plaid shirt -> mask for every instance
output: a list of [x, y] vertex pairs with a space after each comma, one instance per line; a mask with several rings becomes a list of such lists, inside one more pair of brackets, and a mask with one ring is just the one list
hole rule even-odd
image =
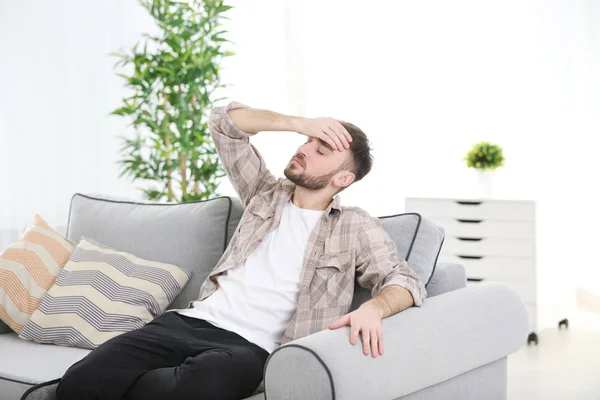
[[[363, 210], [357, 207], [341, 207], [339, 195], [335, 197], [318, 221], [310, 235], [303, 262], [297, 308], [281, 340], [281, 344], [324, 330], [333, 322], [349, 312], [353, 298], [355, 277], [361, 286], [371, 290], [374, 297], [389, 285], [397, 285], [407, 289], [412, 295], [416, 306], [420, 306], [426, 297], [426, 290], [416, 274], [398, 255], [395, 244], [381, 225], [379, 219], [370, 216]], [[274, 177], [267, 168], [263, 159], [255, 147], [250, 144], [249, 135], [240, 130], [232, 121], [226, 111], [247, 106], [232, 101], [227, 107], [217, 107], [212, 110], [209, 122], [211, 134], [227, 174], [245, 207], [244, 213], [229, 245], [218, 263], [201, 287], [200, 300], [204, 300], [218, 289], [216, 278], [245, 260], [258, 246], [266, 235], [278, 227], [285, 205], [294, 192], [295, 184], [286, 179]]]

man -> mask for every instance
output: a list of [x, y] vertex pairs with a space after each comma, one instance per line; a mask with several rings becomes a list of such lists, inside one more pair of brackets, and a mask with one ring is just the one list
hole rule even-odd
[[[142, 328], [116, 337], [102, 345], [68, 370], [57, 389], [58, 400], [112, 399], [242, 399], [262, 388], [263, 370], [269, 354], [282, 344], [322, 330], [350, 326], [349, 342], [354, 346], [362, 338], [362, 352], [375, 358], [384, 354], [382, 319], [415, 305], [420, 307], [426, 296], [425, 288], [415, 273], [397, 254], [396, 247], [377, 219], [357, 207], [341, 207], [338, 193], [367, 174], [373, 164], [366, 135], [354, 125], [330, 118], [300, 118], [252, 108], [233, 102], [226, 107], [213, 109], [209, 121], [211, 134], [226, 171], [246, 209], [226, 251], [202, 286], [199, 300], [192, 303], [188, 309], [165, 313]], [[261, 131], [295, 131], [309, 138], [299, 147], [284, 171], [286, 178], [276, 179], [268, 170], [260, 155], [248, 138]], [[350, 314], [355, 279], [374, 294], [372, 299]]]

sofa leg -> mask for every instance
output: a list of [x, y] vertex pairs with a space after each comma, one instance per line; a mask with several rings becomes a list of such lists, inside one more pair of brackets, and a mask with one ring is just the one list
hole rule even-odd
[[560, 321], [559, 320], [558, 326], [559, 330], [562, 329], [563, 325], [567, 330], [569, 327], [569, 320], [566, 318]]
[[534, 332], [533, 332], [528, 335], [527, 342], [528, 345], [531, 345], [531, 343], [534, 343], [537, 347], [538, 343], [538, 335]]

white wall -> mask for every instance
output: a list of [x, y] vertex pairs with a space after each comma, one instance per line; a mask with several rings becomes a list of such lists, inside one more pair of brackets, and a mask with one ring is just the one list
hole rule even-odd
[[[595, 246], [600, 215], [596, 202], [598, 133], [600, 9], [592, 0], [563, 1], [553, 0], [486, 2], [472, 0], [413, 2], [370, 1], [262, 0], [249, 2], [236, 1], [230, 28], [237, 55], [226, 62], [223, 79], [234, 85], [228, 95], [250, 105], [312, 116], [329, 115], [355, 122], [369, 134], [375, 149], [375, 168], [369, 177], [342, 194], [344, 204], [360, 205], [375, 216], [402, 212], [405, 195], [468, 195], [472, 184], [471, 173], [460, 160], [473, 142], [485, 139], [504, 145], [508, 163], [498, 176], [498, 196], [536, 198], [540, 212], [539, 227], [544, 245], [538, 251], [543, 268], [580, 281], [600, 278]], [[21, 229], [37, 211], [55, 225], [65, 224], [70, 196], [75, 192], [97, 192], [130, 197], [139, 196], [132, 183], [117, 179], [116, 152], [119, 143], [113, 137], [129, 131], [124, 120], [107, 116], [123, 95], [122, 82], [114, 76], [109, 52], [134, 44], [142, 33], [152, 29], [151, 21], [134, 1], [110, 0], [81, 2], [73, 0], [19, 2], [0, 0], [0, 226]], [[268, 133], [252, 139], [278, 176], [303, 137], [290, 133]], [[223, 194], [234, 194], [226, 181], [222, 186]]]
[[134, 187], [126, 181], [117, 179], [118, 169], [115, 163], [119, 144], [113, 137], [128, 131], [125, 121], [107, 115], [119, 105], [123, 85], [112, 71], [113, 60], [107, 54], [123, 45], [134, 44], [137, 31], [148, 27], [148, 19], [128, 2], [114, 1], [96, 1], [84, 2], [71, 0], [19, 2], [2, 0], [0, 4], [0, 111], [0, 177], [2, 184], [0, 194], [0, 226], [21, 229], [29, 222], [33, 213], [39, 213], [53, 225], [66, 224], [70, 196], [76, 192], [98, 192], [127, 196], [135, 196]]
[[[529, 183], [543, 179], [545, 184], [556, 178], [546, 179], [546, 156], [536, 149], [540, 141], [546, 146], [558, 146], [560, 134], [573, 125], [574, 90], [573, 59], [576, 50], [571, 37], [575, 26], [573, 12], [566, 5], [517, 1], [509, 2], [456, 1], [402, 2], [371, 1], [368, 8], [359, 3], [338, 1], [320, 2], [319, 14], [313, 13], [316, 0], [300, 8], [305, 27], [299, 34], [303, 40], [307, 112], [316, 115], [330, 113], [355, 122], [371, 135], [376, 151], [376, 167], [368, 185], [373, 189], [394, 186], [397, 196], [445, 191], [458, 192], [455, 188], [470, 185], [470, 172], [460, 160], [473, 142], [486, 139], [505, 146], [508, 159], [506, 168], [501, 171], [502, 191], [514, 192], [522, 196], [535, 196], [539, 193]], [[376, 202], [368, 201], [372, 211], [393, 212], [398, 210], [397, 200], [385, 196]], [[369, 197], [356, 192], [371, 193], [357, 186], [352, 194], [367, 201]]]
[[588, 249], [583, 255], [585, 265], [581, 281], [588, 290], [600, 296], [600, 262], [596, 250], [598, 246], [600, 219], [600, 200], [599, 196], [600, 174], [598, 137], [600, 130], [600, 3], [593, 0], [586, 0], [582, 2], [582, 15], [579, 34], [580, 52], [580, 68], [578, 72], [578, 99], [577, 108], [580, 131], [576, 141], [576, 149], [575, 154], [581, 154], [581, 162], [577, 164], [584, 172], [578, 186], [581, 190], [582, 202], [579, 211], [581, 218], [581, 225], [585, 225], [587, 229], [578, 230], [578, 237], [582, 239], [579, 248]]
[[[108, 54], [131, 46], [141, 38], [141, 34], [155, 30], [151, 19], [136, 1], [110, 0], [84, 2], [73, 0], [19, 2], [0, 0], [0, 176], [0, 247], [10, 241], [30, 220], [33, 213], [39, 213], [54, 226], [66, 224], [70, 198], [74, 192], [94, 192], [138, 198], [140, 193], [134, 184], [125, 179], [118, 179], [117, 153], [120, 144], [116, 136], [133, 132], [126, 121], [118, 117], [109, 117], [109, 113], [120, 104], [121, 97], [126, 94], [122, 81], [113, 71], [114, 60]], [[232, 26], [232, 37], [236, 42], [237, 57], [227, 63], [224, 81], [232, 83], [242, 80], [246, 84], [232, 89], [229, 95], [281, 109], [286, 98], [286, 76], [285, 59], [280, 54], [283, 47], [283, 22], [266, 25], [257, 30], [252, 24], [258, 18], [281, 20], [282, 8], [264, 1], [257, 2], [251, 7], [241, 5], [232, 12], [232, 18], [243, 22]], [[276, 90], [262, 91], [261, 87], [267, 79]], [[262, 60], [262, 64], [254, 64], [257, 58]]]
[[600, 217], [597, 206], [598, 168], [596, 158], [598, 146], [598, 57], [600, 16], [597, 3], [590, 1], [524, 1], [484, 2], [475, 0], [411, 2], [370, 1], [362, 2], [304, 0], [294, 2], [299, 28], [295, 34], [301, 38], [305, 110], [312, 115], [328, 114], [357, 123], [371, 136], [375, 150], [375, 167], [370, 176], [344, 193], [344, 201], [360, 205], [377, 216], [403, 211], [403, 199], [407, 196], [469, 196], [473, 188], [473, 173], [465, 167], [461, 159], [474, 141], [487, 140], [502, 144], [507, 156], [506, 167], [498, 172], [497, 197], [536, 200], [538, 207], [538, 271], [540, 279], [539, 295], [542, 300], [568, 313], [574, 302], [574, 287], [588, 280], [600, 281], [600, 263], [595, 253]]

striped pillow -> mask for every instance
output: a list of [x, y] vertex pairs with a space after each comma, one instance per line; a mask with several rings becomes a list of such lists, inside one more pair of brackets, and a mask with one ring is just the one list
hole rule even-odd
[[0, 319], [16, 332], [20, 333], [45, 294], [49, 290], [73, 251], [75, 244], [66, 239], [50, 227], [37, 213], [23, 235], [19, 240], [7, 248], [0, 256]]
[[49, 343], [91, 349], [95, 348], [108, 340], [121, 334], [141, 327], [164, 312], [168, 306], [183, 288], [191, 276], [191, 272], [173, 265], [150, 261], [101, 245], [83, 237], [75, 249], [53, 286], [43, 298], [39, 306], [21, 332], [21, 338], [41, 343]]

